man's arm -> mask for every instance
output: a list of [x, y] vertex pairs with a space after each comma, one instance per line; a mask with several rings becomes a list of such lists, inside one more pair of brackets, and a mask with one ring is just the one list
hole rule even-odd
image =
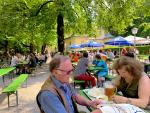
[[96, 100], [94, 101], [88, 100], [78, 94], [76, 96], [76, 102], [81, 105], [85, 106], [89, 106], [95, 108], [96, 108], [95, 110], [90, 113], [101, 113], [103, 112], [99, 109], [97, 109], [97, 106], [97, 105], [101, 103], [101, 100]]
[[102, 100], [98, 99], [94, 100], [88, 100], [81, 96], [82, 95], [76, 94], [75, 99], [77, 103], [84, 106], [88, 106], [93, 108], [97, 108], [97, 105], [101, 104], [102, 102], [103, 104]]
[[90, 105], [90, 100], [88, 100], [78, 94], [76, 94], [75, 99], [77, 103], [81, 105], [88, 106]]

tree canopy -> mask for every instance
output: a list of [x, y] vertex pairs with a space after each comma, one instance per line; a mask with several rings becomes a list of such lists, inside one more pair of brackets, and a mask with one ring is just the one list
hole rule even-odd
[[77, 35], [81, 35], [96, 36], [99, 29], [102, 28], [106, 31], [111, 33], [115, 35], [119, 35], [120, 34], [125, 35], [129, 34], [132, 28], [135, 27], [139, 28], [138, 35], [146, 37], [150, 35], [150, 13], [149, 9], [150, 5], [150, 1], [148, 0], [89, 0], [1, 0], [0, 3], [0, 49], [4, 49], [6, 53], [8, 51], [13, 49], [17, 52], [28, 51], [33, 52], [36, 50], [39, 52], [43, 52], [47, 45], [48, 46], [58, 47], [59, 51], [63, 52], [64, 48], [64, 38], [70, 36]]

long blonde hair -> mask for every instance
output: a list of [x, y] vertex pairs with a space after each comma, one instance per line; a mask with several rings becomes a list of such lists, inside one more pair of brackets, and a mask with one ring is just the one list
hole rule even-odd
[[122, 69], [120, 68], [125, 67], [126, 71], [128, 71], [131, 75], [132, 76], [136, 79], [140, 79], [141, 75], [142, 77], [142, 72], [144, 72], [144, 65], [140, 62], [139, 61], [129, 57], [123, 56], [119, 58], [114, 62], [113, 66], [113, 70], [114, 68], [119, 75], [118, 70], [118, 69]]

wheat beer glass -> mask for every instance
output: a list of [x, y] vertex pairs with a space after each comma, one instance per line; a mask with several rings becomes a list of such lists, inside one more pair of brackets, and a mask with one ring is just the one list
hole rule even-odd
[[115, 86], [112, 82], [108, 81], [104, 83], [105, 93], [105, 94], [108, 98], [109, 101], [112, 101], [112, 97], [116, 92], [117, 90]]

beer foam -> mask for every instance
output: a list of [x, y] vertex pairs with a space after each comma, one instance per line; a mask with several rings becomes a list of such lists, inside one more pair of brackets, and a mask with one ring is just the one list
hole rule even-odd
[[114, 88], [114, 86], [110, 84], [105, 84], [105, 88]]
[[113, 88], [115, 86], [111, 85], [107, 85], [106, 89], [107, 88]]
[[105, 82], [104, 85], [105, 88], [114, 88], [114, 85], [110, 82]]

